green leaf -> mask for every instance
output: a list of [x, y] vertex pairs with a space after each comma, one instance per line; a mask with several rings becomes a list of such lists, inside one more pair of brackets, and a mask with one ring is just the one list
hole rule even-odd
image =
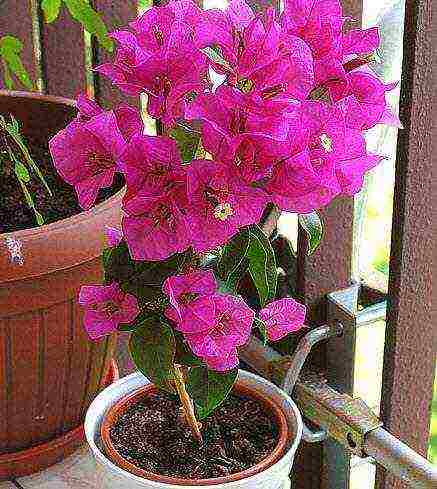
[[203, 367], [197, 367], [190, 370], [188, 375], [187, 384], [187, 390], [195, 402], [198, 419], [201, 420], [208, 416], [218, 407], [222, 404], [230, 392], [237, 378], [238, 373], [238, 369], [223, 373], [216, 372]]
[[11, 84], [12, 79], [10, 75], [10, 72], [15, 75], [22, 85], [29, 90], [33, 90], [34, 86], [32, 81], [21, 60], [20, 55], [24, 47], [20, 40], [12, 36], [8, 35], [0, 38], [0, 56], [3, 60], [4, 63], [7, 68], [5, 72], [5, 81], [7, 86]]
[[172, 391], [171, 382], [174, 378], [175, 339], [171, 327], [162, 320], [156, 319], [149, 319], [144, 321], [143, 325], [132, 333], [130, 340], [129, 349], [133, 360], [138, 369], [158, 387], [168, 391]]
[[254, 320], [254, 325], [259, 331], [260, 332], [262, 341], [264, 346], [267, 345], [268, 339], [267, 331], [265, 323], [260, 319], [256, 317]]
[[59, 15], [62, 0], [42, 0], [41, 4], [41, 8], [44, 14], [45, 22], [47, 23], [51, 23], [57, 19]]
[[174, 330], [175, 341], [176, 347], [175, 359], [175, 363], [181, 365], [189, 367], [197, 367], [203, 365], [201, 359], [193, 354], [191, 350], [187, 344], [182, 334]]
[[244, 228], [236, 235], [224, 246], [223, 251], [217, 266], [217, 270], [219, 277], [226, 283], [222, 285], [229, 290], [236, 290], [239, 281], [246, 271], [248, 266], [248, 262], [247, 255], [250, 244], [250, 237], [248, 228]]
[[30, 175], [27, 168], [24, 164], [19, 161], [15, 162], [15, 166], [14, 170], [17, 177], [17, 178], [25, 183], [29, 183], [31, 179]]
[[118, 325], [117, 330], [123, 332], [131, 332], [143, 326], [146, 322], [156, 320], [159, 316], [148, 311], [141, 311], [139, 315], [135, 319], [135, 320], [130, 323], [122, 323]]
[[5, 87], [9, 90], [13, 90], [14, 86], [14, 83], [10, 73], [10, 71], [7, 64], [5, 60], [2, 59], [3, 71], [4, 71], [3, 76]]
[[200, 138], [200, 133], [186, 126], [176, 125], [170, 132], [170, 136], [175, 140], [179, 149], [181, 157], [183, 163], [187, 163], [191, 162], [194, 158], [196, 154], [199, 144]]
[[268, 238], [264, 233], [259, 226], [254, 225], [249, 228], [250, 243], [247, 255], [249, 262], [248, 270], [253, 281], [257, 289], [260, 300], [261, 308], [276, 297], [277, 281], [277, 269], [274, 251]]
[[217, 271], [221, 279], [225, 282], [224, 286], [229, 290], [236, 290], [240, 279], [248, 271], [258, 292], [261, 306], [266, 304], [276, 296], [277, 281], [277, 271], [275, 255], [271, 244], [268, 238], [263, 232], [259, 226], [253, 225], [243, 229], [224, 247], [223, 252], [217, 267]]
[[110, 52], [112, 52], [114, 48], [114, 44], [111, 38], [108, 37], [108, 31], [99, 13], [94, 10], [87, 0], [64, 0], [65, 3], [72, 17], [83, 25], [84, 29], [92, 35], [95, 35], [103, 47]]
[[322, 220], [318, 213], [315, 211], [308, 214], [302, 214], [298, 216], [299, 223], [306, 234], [308, 238], [308, 248], [307, 253], [310, 257], [317, 249], [322, 241], [324, 229]]
[[40, 212], [36, 209], [34, 209], [34, 212], [36, 220], [38, 225], [42, 226], [45, 223], [44, 218]]
[[104, 268], [104, 278], [106, 285], [116, 280], [124, 291], [135, 295], [140, 301], [143, 304], [150, 301], [159, 302], [165, 297], [162, 291], [162, 285], [166, 278], [179, 272], [190, 258], [189, 252], [176, 254], [164, 261], [157, 262], [139, 261], [133, 260], [130, 255], [126, 242], [122, 241], [118, 246], [105, 249], [102, 254], [102, 260]]

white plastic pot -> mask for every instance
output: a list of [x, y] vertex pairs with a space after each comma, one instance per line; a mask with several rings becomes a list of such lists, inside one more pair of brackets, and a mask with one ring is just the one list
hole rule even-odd
[[[88, 409], [85, 422], [85, 430], [87, 441], [94, 455], [101, 489], [199, 489], [199, 486], [185, 485], [174, 485], [145, 479], [134, 475], [113, 464], [105, 455], [101, 447], [100, 432], [101, 423], [108, 408], [120, 399], [141, 387], [150, 383], [141, 373], [134, 373], [117, 381], [100, 393]], [[232, 482], [202, 486], [203, 489], [290, 489], [291, 485], [289, 475], [291, 473], [294, 457], [302, 435], [302, 422], [300, 414], [295, 404], [288, 395], [271, 383], [256, 375], [240, 370], [239, 375], [239, 381], [276, 401], [286, 415], [290, 430], [293, 436], [289, 446], [281, 458], [273, 465], [264, 471], [245, 479]]]

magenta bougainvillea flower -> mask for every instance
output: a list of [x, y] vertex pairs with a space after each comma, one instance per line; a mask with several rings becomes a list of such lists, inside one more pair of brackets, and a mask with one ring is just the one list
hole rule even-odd
[[190, 97], [193, 92], [203, 91], [207, 77], [207, 64], [205, 55], [196, 48], [193, 41], [195, 19], [200, 18], [200, 9], [190, 2], [172, 2], [165, 6], [152, 8], [146, 11], [142, 17], [131, 25], [134, 32], [124, 31], [115, 32], [112, 36], [120, 45], [115, 62], [102, 65], [95, 69], [105, 75], [125, 93], [134, 96], [144, 93], [148, 95], [148, 113], [154, 117], [159, 118], [167, 125], [173, 124], [176, 119], [183, 116], [187, 96]]
[[175, 141], [165, 136], [156, 137], [137, 134], [130, 139], [119, 159], [120, 166], [125, 176], [128, 189], [124, 200], [127, 201], [141, 191], [148, 195], [158, 196], [167, 191], [176, 183], [185, 182], [186, 174], [185, 170], [182, 166], [180, 155]]
[[291, 298], [284, 298], [270, 303], [259, 312], [259, 318], [264, 322], [266, 329], [268, 339], [272, 341], [277, 341], [283, 338], [289, 334], [298, 331], [304, 324], [306, 313], [306, 307], [298, 302]]
[[397, 127], [402, 127], [398, 116], [394, 113], [386, 99], [386, 94], [397, 86], [397, 83], [385, 84], [378, 79], [369, 71], [362, 69], [353, 71], [347, 75], [347, 83], [346, 87], [339, 86], [334, 83], [328, 84], [332, 98], [340, 104], [344, 108], [347, 126], [363, 131], [371, 128], [378, 124], [382, 124], [391, 125]]
[[382, 157], [367, 153], [365, 141], [360, 131], [347, 125], [347, 114], [341, 105], [333, 106], [320, 102], [307, 102], [301, 106], [300, 112], [302, 129], [297, 139], [295, 131], [291, 133], [290, 148], [291, 157], [283, 158], [274, 168], [272, 177], [265, 186], [273, 201], [281, 208], [288, 211], [306, 213], [325, 206], [336, 196], [342, 194], [352, 195], [361, 189], [364, 173], [381, 161]]
[[188, 179], [187, 183], [189, 204], [187, 216], [191, 231], [193, 249], [199, 252], [211, 250], [215, 247], [224, 243], [242, 227], [259, 221], [268, 201], [267, 194], [261, 189], [252, 187], [246, 184], [237, 177], [228, 166], [209, 160], [194, 160], [187, 169]]
[[139, 308], [137, 298], [130, 294], [123, 292], [117, 282], [115, 282], [109, 285], [98, 285], [82, 286], [79, 295], [79, 304], [83, 306], [85, 310], [84, 319], [84, 326], [90, 338], [96, 340], [117, 330], [118, 324], [130, 323], [136, 318], [139, 313]]
[[275, 12], [273, 8], [268, 9], [264, 18], [255, 15], [247, 4], [241, 0], [232, 0], [225, 10], [209, 10], [204, 12], [202, 21], [197, 25], [195, 43], [200, 48], [210, 47], [218, 49], [226, 62], [213, 62], [214, 69], [221, 73], [225, 73], [229, 84], [241, 87], [244, 91], [267, 100], [277, 96], [290, 98], [305, 99], [314, 84], [314, 72], [311, 51], [305, 42], [295, 36], [284, 34], [275, 19]]
[[50, 140], [49, 147], [56, 169], [64, 180], [75, 187], [81, 207], [88, 210], [95, 202], [100, 189], [112, 185], [115, 173], [118, 169], [118, 159], [125, 147], [125, 141], [119, 129], [114, 111], [108, 111], [95, 116], [85, 122], [74, 121]]
[[186, 202], [185, 187], [176, 186], [158, 196], [143, 193], [139, 193], [122, 206], [126, 214], [122, 221], [123, 234], [127, 242], [132, 258], [136, 260], [144, 260], [155, 261], [164, 260], [175, 253], [184, 251], [191, 245], [191, 232], [188, 225], [188, 220], [183, 207]]
[[[144, 132], [144, 124], [141, 118], [139, 111], [135, 108], [128, 105], [121, 105], [114, 110], [114, 112], [118, 127], [125, 140], [127, 141], [135, 134]], [[78, 111], [77, 119], [82, 122], [86, 122], [94, 117], [103, 113], [104, 111], [96, 102], [81, 94], [77, 99], [76, 104]]]
[[238, 366], [238, 357], [236, 353], [236, 348], [245, 344], [249, 338], [254, 318], [254, 313], [241, 298], [227, 295], [217, 294], [199, 298], [185, 308], [182, 320], [176, 324], [176, 328], [183, 333], [192, 351], [198, 356], [204, 359], [207, 364], [214, 365], [216, 370], [227, 370]]
[[171, 306], [165, 311], [168, 318], [177, 322], [181, 321], [185, 310], [195, 300], [200, 297], [213, 295], [217, 289], [217, 284], [214, 275], [211, 271], [198, 270], [182, 275], [178, 275], [172, 276], [166, 279], [163, 285], [163, 290], [169, 298]]

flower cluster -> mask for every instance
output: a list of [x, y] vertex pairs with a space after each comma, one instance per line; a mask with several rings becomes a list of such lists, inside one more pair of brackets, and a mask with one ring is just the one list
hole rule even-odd
[[[83, 96], [78, 98], [78, 117], [50, 141], [50, 149], [59, 174], [76, 189], [81, 207], [92, 208], [101, 188], [111, 186], [116, 172], [125, 176], [122, 230], [108, 230], [109, 244], [117, 249], [127, 245], [129, 266], [135, 270], [139, 263], [165, 262], [187, 252], [195, 257], [225, 245], [239, 233], [259, 222], [268, 203], [288, 212], [307, 213], [327, 205], [338, 195], [353, 195], [362, 188], [364, 174], [383, 158], [367, 151], [364, 132], [379, 124], [400, 125], [386, 100], [386, 93], [396, 86], [379, 81], [368, 66], [379, 44], [378, 29], [346, 30], [340, 0], [286, 0], [282, 14], [269, 7], [257, 14], [242, 0], [232, 0], [226, 10], [201, 10], [192, 0], [174, 0], [163, 6], [151, 8], [126, 29], [111, 33], [118, 46], [114, 61], [96, 68], [129, 96], [147, 95], [147, 113], [161, 121], [162, 132], [155, 136], [146, 135], [139, 111], [126, 105], [107, 112]], [[163, 277], [159, 287], [161, 315], [209, 368], [220, 371], [232, 369], [238, 364], [237, 348], [247, 343], [256, 315], [239, 296], [220, 293], [213, 273], [195, 269], [183, 270], [176, 267], [171, 274]], [[87, 312], [85, 318], [90, 336], [96, 338], [143, 314], [145, 298], [131, 294], [130, 284], [113, 275], [106, 285], [82, 289], [80, 300]], [[305, 308], [291, 299], [274, 300], [270, 297], [269, 303], [261, 303], [258, 319], [270, 340], [275, 341], [303, 326]]]

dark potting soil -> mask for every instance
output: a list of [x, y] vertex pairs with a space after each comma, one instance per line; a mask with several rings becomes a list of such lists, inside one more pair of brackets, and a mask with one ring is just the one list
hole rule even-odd
[[276, 423], [262, 405], [247, 397], [232, 395], [209, 417], [202, 421], [202, 431], [204, 442], [201, 447], [194, 439], [188, 427], [181, 422], [178, 402], [165, 393], [156, 393], [129, 408], [109, 431], [115, 449], [128, 461], [140, 468], [159, 475], [193, 480], [221, 477], [243, 471], [257, 464], [270, 455], [278, 443], [278, 429]]
[[[30, 170], [32, 178], [27, 186], [33, 198], [37, 209], [42, 215], [46, 224], [61, 220], [82, 212], [78, 202], [76, 193], [73, 187], [63, 181], [56, 171], [47, 146], [38, 145], [27, 139], [28, 147], [33, 158], [46, 180], [53, 194], [53, 198], [49, 195], [37, 176]], [[0, 171], [0, 234], [19, 230], [32, 228], [37, 226], [34, 213], [27, 205], [20, 185], [15, 175], [12, 165], [6, 166], [4, 162], [0, 161], [1, 166]], [[112, 187], [101, 190], [97, 203], [102, 202], [122, 188], [123, 184], [122, 177], [117, 176]]]

